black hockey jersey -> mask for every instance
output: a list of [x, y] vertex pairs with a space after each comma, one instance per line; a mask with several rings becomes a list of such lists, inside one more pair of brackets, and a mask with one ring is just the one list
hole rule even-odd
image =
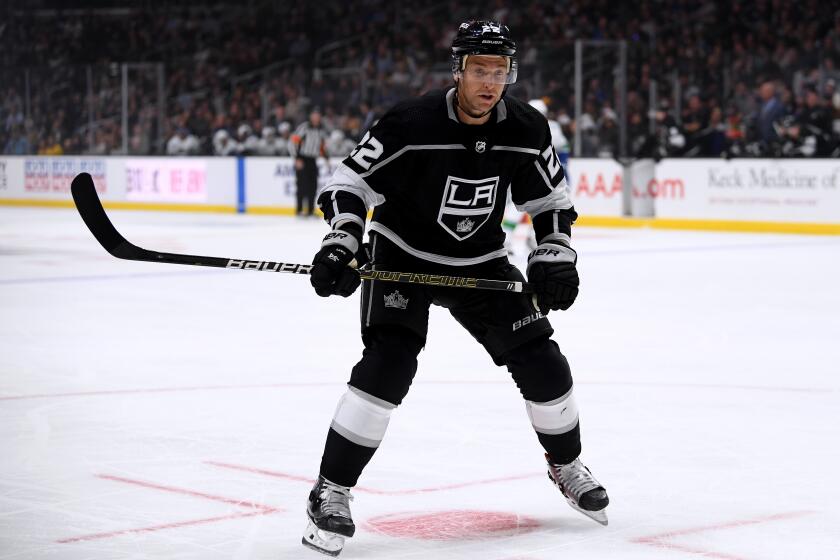
[[537, 110], [515, 99], [505, 97], [494, 109], [488, 122], [482, 125], [466, 125], [458, 121], [453, 103], [455, 88], [445, 92], [441, 91], [395, 105], [364, 137], [357, 147], [340, 165], [319, 196], [318, 203], [333, 229], [349, 222], [364, 226], [367, 208], [374, 207], [370, 230], [384, 236], [407, 253], [427, 261], [454, 266], [467, 266], [506, 256], [502, 218], [509, 191], [518, 209], [529, 213], [534, 221], [538, 241], [556, 241], [569, 244], [570, 226], [576, 217], [562, 167], [553, 149], [547, 121]]

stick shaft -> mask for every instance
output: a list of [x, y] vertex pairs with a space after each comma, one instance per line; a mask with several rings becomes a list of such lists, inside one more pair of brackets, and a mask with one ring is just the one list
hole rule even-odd
[[[246, 270], [277, 272], [308, 275], [312, 268], [312, 264], [287, 263], [271, 261], [262, 261], [160, 252], [145, 249], [135, 245], [124, 238], [113, 225], [106, 213], [98, 196], [92, 177], [86, 173], [81, 173], [74, 178], [71, 185], [71, 192], [76, 206], [82, 218], [94, 236], [109, 253], [118, 258], [137, 261]], [[465, 277], [360, 269], [359, 273], [362, 279], [414, 284], [531, 293], [531, 285], [524, 282], [471, 278]]]

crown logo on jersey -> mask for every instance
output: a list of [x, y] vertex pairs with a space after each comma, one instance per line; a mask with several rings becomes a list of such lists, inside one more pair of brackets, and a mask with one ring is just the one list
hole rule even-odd
[[475, 224], [475, 222], [469, 218], [465, 218], [465, 219], [457, 222], [456, 227], [456, 232], [461, 233], [467, 233], [472, 231]]
[[482, 140], [478, 140], [480, 141], [476, 141], [475, 147], [475, 151], [478, 153], [482, 153], [485, 151], [486, 147], [486, 142]]
[[409, 300], [401, 295], [397, 289], [392, 294], [384, 296], [384, 303], [386, 308], [388, 307], [396, 309], [406, 309], [408, 304]]

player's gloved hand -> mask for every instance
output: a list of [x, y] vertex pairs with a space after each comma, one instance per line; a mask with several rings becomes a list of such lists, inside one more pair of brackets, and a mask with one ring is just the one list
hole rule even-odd
[[575, 300], [579, 291], [579, 277], [576, 268], [577, 253], [568, 246], [558, 243], [542, 243], [528, 256], [527, 274], [529, 282], [534, 285], [534, 304], [544, 314], [551, 310], [567, 310]]
[[[310, 282], [319, 296], [326, 297], [333, 295], [348, 297], [359, 287], [361, 280], [358, 272], [349, 266], [359, 253], [360, 244], [358, 239], [353, 235], [345, 231], [337, 230], [328, 233], [313, 260], [313, 267], [310, 273]], [[364, 264], [357, 262], [353, 266]]]

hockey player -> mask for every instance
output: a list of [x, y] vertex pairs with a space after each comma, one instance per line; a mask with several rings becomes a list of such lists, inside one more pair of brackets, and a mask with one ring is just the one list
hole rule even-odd
[[[506, 234], [505, 246], [511, 256], [516, 255], [514, 237], [520, 235], [525, 236], [525, 243], [529, 251], [536, 249], [536, 240], [531, 221], [525, 212], [519, 211], [508, 195], [507, 203], [502, 224]], [[559, 124], [556, 120], [548, 118], [548, 105], [540, 98], [529, 100], [529, 104], [547, 118], [551, 139], [552, 146], [564, 170], [564, 174], [567, 174], [568, 168], [569, 144]], [[568, 176], [565, 177], [568, 183]]]
[[364, 283], [361, 299], [363, 357], [353, 368], [346, 393], [341, 397], [327, 435], [318, 480], [309, 494], [304, 544], [329, 555], [337, 555], [355, 530], [350, 511], [351, 490], [382, 440], [392, 413], [406, 395], [417, 368], [417, 356], [425, 344], [430, 304], [443, 306], [481, 343], [497, 365], [507, 367], [524, 398], [526, 409], [547, 458], [549, 476], [573, 508], [606, 525], [607, 492], [580, 461], [580, 432], [569, 364], [550, 335], [554, 333], [545, 315], [551, 310], [568, 310], [578, 294], [577, 255], [570, 245], [571, 225], [577, 216], [569, 199], [563, 169], [554, 153], [546, 119], [530, 106], [503, 95], [517, 75], [516, 47], [506, 26], [492, 21], [470, 21], [460, 26], [451, 48], [455, 87], [396, 105], [364, 136], [355, 150], [340, 164], [317, 200], [331, 229], [314, 258], [310, 280], [318, 296], [350, 296], [361, 282], [352, 265], [363, 257], [362, 240], [368, 207], [374, 207], [370, 230], [372, 268], [522, 281], [524, 276], [507, 260], [501, 223], [508, 189], [516, 205], [533, 216], [539, 246], [529, 255], [527, 273], [537, 293], [529, 295], [454, 288], [405, 285], [376, 281]]
[[553, 118], [549, 118], [548, 107], [543, 99], [536, 98], [529, 101], [529, 104], [540, 112], [543, 116], [547, 118], [553, 148], [565, 170], [568, 166], [568, 161], [570, 146], [568, 141], [558, 121], [554, 120]]

